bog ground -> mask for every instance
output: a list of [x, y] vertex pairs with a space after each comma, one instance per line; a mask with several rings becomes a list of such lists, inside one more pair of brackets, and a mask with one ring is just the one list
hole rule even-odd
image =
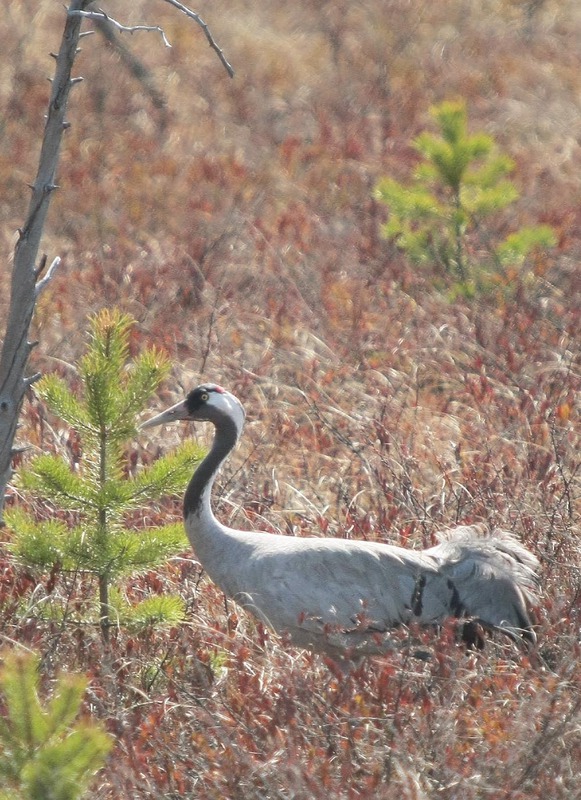
[[[222, 520], [239, 528], [379, 540], [414, 547], [430, 546], [437, 531], [460, 522], [509, 527], [541, 560], [541, 602], [535, 613], [541, 653], [538, 662], [498, 637], [481, 653], [465, 653], [452, 631], [412, 633], [431, 657], [423, 662], [401, 653], [371, 660], [346, 677], [319, 658], [288, 647], [235, 609], [203, 575], [191, 551], [121, 587], [129, 599], [176, 591], [187, 601], [187, 620], [173, 629], [116, 630], [105, 648], [96, 627], [48, 622], [37, 614], [39, 601], [51, 594], [78, 602], [95, 588], [71, 574], [35, 575], [14, 564], [2, 546], [1, 633], [5, 647], [23, 645], [40, 652], [46, 692], [60, 670], [80, 671], [91, 678], [85, 709], [115, 735], [116, 747], [89, 794], [98, 800], [159, 798], [358, 798], [533, 799], [581, 797], [580, 535], [581, 145], [581, 8], [576, 0], [529, 2], [393, 1], [212, 2], [196, 6], [237, 73], [230, 79], [198, 26], [159, 0], [106, 6], [123, 23], [163, 25], [171, 50], [154, 31], [120, 38], [149, 70], [147, 81], [134, 78], [119, 53], [96, 34], [84, 39], [76, 70], [86, 80], [74, 89], [58, 181], [42, 250], [64, 263], [37, 311], [32, 371], [55, 371], [75, 382], [71, 366], [83, 351], [90, 313], [114, 305], [133, 316], [132, 352], [153, 344], [166, 349], [175, 367], [159, 405], [206, 379], [221, 383], [240, 397], [249, 415], [244, 439], [221, 478], [215, 505]], [[559, 242], [471, 301], [446, 295], [438, 265], [412, 266], [379, 233], [389, 211], [374, 200], [373, 187], [386, 174], [405, 182], [418, 160], [410, 141], [431, 124], [430, 105], [464, 97], [472, 131], [485, 130], [515, 162], [520, 201], [487, 222], [486, 241], [495, 242], [520, 225], [551, 224]], [[60, 39], [64, 10], [57, 0], [19, 0], [6, 7], [0, 29], [0, 245], [6, 285], [17, 228], [22, 224], [37, 160], [54, 51]], [[74, 438], [31, 394], [22, 414], [19, 442], [38, 450], [68, 453]], [[188, 431], [174, 429], [166, 436], [143, 433], [127, 455], [136, 466], [171, 448]], [[135, 525], [181, 518], [179, 496], [151, 508]], [[15, 485], [9, 500], [48, 515], [57, 513], [48, 499], [31, 498]], [[205, 444], [210, 431], [198, 427], [195, 434]]]

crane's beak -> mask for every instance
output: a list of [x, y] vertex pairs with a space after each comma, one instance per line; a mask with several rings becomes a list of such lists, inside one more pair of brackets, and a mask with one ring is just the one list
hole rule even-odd
[[138, 429], [141, 430], [152, 427], [170, 423], [181, 420], [187, 420], [191, 418], [185, 401], [180, 401], [180, 402], [162, 412], [150, 419], [140, 424]]

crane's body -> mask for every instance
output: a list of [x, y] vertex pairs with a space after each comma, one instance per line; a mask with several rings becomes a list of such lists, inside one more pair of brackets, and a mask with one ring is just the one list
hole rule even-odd
[[447, 533], [435, 547], [420, 551], [381, 543], [318, 537], [295, 537], [229, 528], [216, 520], [211, 507], [211, 489], [218, 470], [239, 439], [244, 423], [244, 410], [236, 397], [212, 383], [193, 390], [186, 399], [148, 421], [143, 428], [179, 420], [211, 421], [217, 429], [212, 448], [194, 473], [184, 497], [184, 518], [186, 531], [199, 562], [222, 591], [277, 632], [287, 634], [295, 645], [336, 655], [377, 653], [390, 649], [389, 630], [403, 624], [435, 625], [450, 617], [474, 618], [486, 626], [532, 643], [535, 639], [526, 605], [534, 600], [535, 572], [538, 560], [510, 534], [500, 530], [484, 536], [476, 527], [458, 527]]

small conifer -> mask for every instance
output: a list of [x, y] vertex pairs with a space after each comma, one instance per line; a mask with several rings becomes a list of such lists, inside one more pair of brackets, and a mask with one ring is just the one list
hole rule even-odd
[[98, 725], [88, 720], [77, 720], [86, 686], [86, 680], [80, 675], [63, 675], [58, 679], [52, 698], [44, 705], [39, 698], [39, 657], [29, 654], [7, 653], [0, 674], [0, 692], [6, 712], [0, 719], [0, 798], [15, 800], [75, 800], [81, 797], [90, 779], [101, 767], [112, 745], [111, 737]]
[[126, 462], [126, 445], [135, 434], [138, 415], [170, 369], [167, 357], [155, 348], [148, 349], [133, 359], [129, 359], [129, 338], [132, 319], [115, 311], [104, 310], [91, 320], [89, 347], [77, 366], [82, 392], [74, 392], [61, 377], [50, 373], [37, 384], [37, 392], [52, 412], [57, 415], [75, 432], [79, 442], [73, 459], [54, 454], [40, 454], [20, 474], [21, 487], [49, 502], [55, 510], [51, 519], [39, 519], [20, 507], [8, 511], [6, 519], [13, 531], [11, 547], [17, 559], [31, 569], [51, 571], [58, 570], [95, 577], [98, 587], [98, 618], [103, 636], [107, 638], [112, 617], [175, 622], [183, 613], [183, 602], [178, 598], [148, 598], [142, 610], [123, 601], [118, 592], [112, 599], [111, 586], [122, 577], [153, 568], [187, 547], [182, 522], [137, 531], [125, 526], [127, 514], [163, 496], [181, 491], [200, 455], [200, 449], [190, 441], [132, 476]]
[[[489, 279], [490, 266], [497, 273], [511, 266], [520, 267], [532, 250], [554, 246], [555, 239], [552, 229], [544, 225], [521, 228], [496, 245], [492, 245], [483, 224], [486, 218], [506, 208], [518, 198], [518, 191], [508, 177], [514, 169], [513, 160], [498, 151], [493, 137], [484, 133], [468, 134], [466, 105], [463, 101], [447, 101], [430, 109], [440, 129], [439, 135], [424, 131], [412, 143], [423, 159], [414, 171], [412, 184], [404, 184], [390, 178], [383, 178], [376, 187], [374, 196], [389, 207], [390, 217], [381, 229], [385, 237], [393, 240], [412, 262], [419, 264], [431, 263], [442, 266], [454, 293], [469, 296], [493, 284]], [[489, 254], [489, 265], [482, 256], [483, 251]]]

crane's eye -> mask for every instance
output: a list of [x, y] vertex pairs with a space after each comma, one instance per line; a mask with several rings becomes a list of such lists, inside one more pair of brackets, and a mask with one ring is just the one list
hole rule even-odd
[[202, 393], [200, 398], [202, 402], [207, 402], [209, 399], [209, 395], [207, 392], [203, 392], [205, 393]]

